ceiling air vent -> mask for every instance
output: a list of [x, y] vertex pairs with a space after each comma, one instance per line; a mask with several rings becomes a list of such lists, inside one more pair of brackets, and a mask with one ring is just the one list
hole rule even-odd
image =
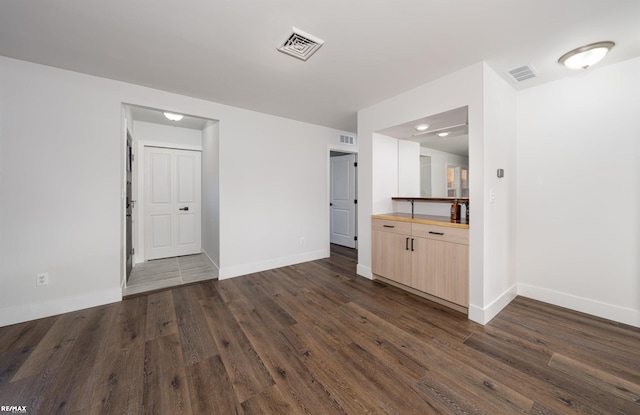
[[535, 69], [532, 65], [525, 65], [510, 70], [507, 72], [510, 77], [514, 82], [518, 83], [528, 79], [536, 77], [537, 73]]
[[311, 56], [323, 45], [324, 41], [293, 27], [290, 35], [278, 49], [280, 51], [305, 61]]
[[354, 144], [354, 136], [340, 135], [340, 143], [352, 145]]

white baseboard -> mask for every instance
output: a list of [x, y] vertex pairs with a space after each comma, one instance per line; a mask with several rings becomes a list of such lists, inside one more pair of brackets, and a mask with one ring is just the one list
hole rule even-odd
[[469, 319], [483, 325], [488, 323], [518, 295], [518, 288], [517, 284], [514, 284], [486, 307], [482, 308], [472, 304], [469, 305], [468, 314]]
[[0, 308], [0, 327], [28, 321], [97, 306], [122, 301], [122, 289], [118, 287], [112, 289], [96, 292], [88, 293], [78, 296], [45, 301], [37, 303], [26, 304], [4, 308]]
[[525, 297], [581, 312], [633, 326], [640, 327], [640, 311], [626, 308], [586, 298], [576, 296], [523, 283], [518, 284], [518, 294]]
[[357, 264], [357, 266], [356, 273], [359, 275], [369, 279], [373, 279], [373, 275], [371, 269], [371, 268], [364, 266], [360, 264]]
[[312, 261], [329, 257], [330, 253], [329, 248], [325, 249], [303, 253], [295, 255], [251, 263], [228, 267], [221, 267], [218, 271], [218, 275], [220, 280], [253, 273], [264, 271], [271, 269]]
[[202, 253], [204, 254], [205, 258], [211, 267], [213, 267], [216, 271], [216, 275], [219, 275], [220, 268], [219, 267], [211, 258], [207, 252], [203, 250]]

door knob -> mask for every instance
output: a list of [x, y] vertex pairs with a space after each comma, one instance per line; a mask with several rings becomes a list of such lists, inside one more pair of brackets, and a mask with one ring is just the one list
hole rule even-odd
[[179, 208], [179, 210], [184, 211], [188, 211], [189, 209], [189, 207], [182, 207], [184, 208]]

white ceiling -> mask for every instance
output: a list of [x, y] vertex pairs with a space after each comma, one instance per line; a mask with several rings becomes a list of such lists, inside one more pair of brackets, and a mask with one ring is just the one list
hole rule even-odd
[[[523, 88], [567, 76], [579, 76], [557, 64], [557, 59], [570, 49], [597, 41], [612, 40], [617, 45], [600, 65], [605, 65], [640, 56], [640, 1], [636, 0], [350, 0], [301, 1], [297, 0], [183, 0], [179, 2], [163, 0], [89, 0], [77, 1], [25, 0], [1, 0], [0, 5], [0, 55], [133, 83], [267, 113], [356, 132], [356, 111], [483, 60], [507, 79], [504, 71], [530, 63], [539, 71], [539, 78], [525, 81], [515, 88]], [[306, 63], [276, 51], [290, 33], [293, 26], [324, 40], [324, 44]]]
[[[376, 132], [391, 137], [416, 142], [420, 144], [420, 146], [468, 157], [468, 107], [462, 107], [422, 118], [381, 130]], [[415, 128], [420, 125], [427, 125], [428, 129], [423, 131], [419, 131]], [[443, 132], [450, 133], [443, 138], [437, 135]]]

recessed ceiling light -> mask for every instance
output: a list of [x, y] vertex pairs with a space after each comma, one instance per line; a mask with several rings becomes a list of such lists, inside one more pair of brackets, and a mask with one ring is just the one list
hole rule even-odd
[[169, 112], [165, 112], [163, 113], [166, 118], [172, 121], [179, 121], [183, 119], [183, 115], [179, 114], [171, 113]]
[[428, 129], [429, 127], [429, 125], [427, 124], [421, 124], [416, 126], [415, 125], [415, 129], [419, 131], [424, 131]]
[[602, 60], [609, 50], [614, 47], [615, 43], [610, 41], [602, 41], [604, 42], [599, 42], [580, 47], [566, 53], [559, 58], [558, 62], [570, 69], [586, 69]]
[[437, 134], [440, 137], [445, 137], [449, 135], [451, 133], [447, 132], [441, 132]]

